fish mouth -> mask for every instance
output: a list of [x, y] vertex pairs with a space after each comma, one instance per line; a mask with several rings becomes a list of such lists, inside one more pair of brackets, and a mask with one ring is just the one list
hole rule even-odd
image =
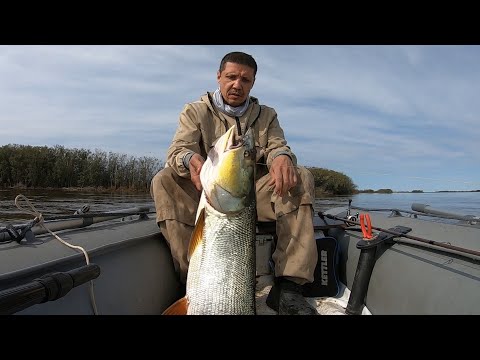
[[243, 146], [244, 138], [243, 136], [239, 135], [238, 134], [233, 128], [229, 128], [230, 135], [229, 133], [228, 137], [224, 151], [232, 150], [240, 147]]
[[[235, 128], [231, 127], [228, 131], [227, 140], [225, 144], [224, 152], [238, 149], [244, 146], [244, 150], [249, 152], [251, 154], [248, 154], [250, 157], [255, 149], [252, 129], [250, 127], [244, 135], [239, 135]], [[248, 155], [244, 154], [246, 156]]]
[[250, 154], [243, 154], [251, 160], [255, 161], [256, 157], [256, 149], [254, 139], [253, 131], [250, 127], [242, 138], [241, 141], [245, 151], [246, 151]]

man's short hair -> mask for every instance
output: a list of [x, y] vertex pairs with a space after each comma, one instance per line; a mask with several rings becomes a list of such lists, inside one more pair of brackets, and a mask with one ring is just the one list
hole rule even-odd
[[226, 54], [221, 61], [219, 69], [220, 73], [225, 69], [226, 62], [230, 62], [238, 64], [245, 65], [251, 67], [254, 71], [254, 76], [256, 76], [257, 68], [257, 64], [254, 58], [250, 55], [243, 52], [231, 52], [227, 54]]

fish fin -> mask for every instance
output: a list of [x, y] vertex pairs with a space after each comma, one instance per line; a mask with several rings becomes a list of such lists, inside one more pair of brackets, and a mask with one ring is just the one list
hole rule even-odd
[[200, 245], [203, 240], [203, 233], [205, 221], [205, 208], [202, 208], [200, 212], [194, 229], [192, 233], [187, 255], [187, 259], [189, 262], [192, 255], [196, 249], [198, 245]]
[[187, 315], [188, 305], [188, 300], [186, 296], [176, 301], [165, 310], [162, 314], [163, 315]]
[[204, 207], [206, 206], [207, 202], [206, 197], [205, 190], [203, 190], [201, 195], [197, 209], [195, 220], [195, 224], [197, 222], [201, 212]]

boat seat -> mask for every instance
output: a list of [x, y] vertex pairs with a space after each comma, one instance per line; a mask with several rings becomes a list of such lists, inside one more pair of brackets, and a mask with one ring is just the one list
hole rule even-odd
[[272, 255], [275, 248], [277, 239], [276, 234], [276, 221], [267, 222], [257, 221], [256, 228], [256, 266], [257, 276], [273, 274], [273, 264]]

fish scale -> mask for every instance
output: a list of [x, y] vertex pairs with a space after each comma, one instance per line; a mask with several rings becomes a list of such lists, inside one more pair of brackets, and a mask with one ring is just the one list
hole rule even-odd
[[205, 215], [204, 240], [199, 248], [195, 251], [190, 260], [189, 271], [190, 275], [187, 284], [188, 302], [189, 300], [188, 314], [255, 314], [255, 226], [256, 212], [255, 200], [248, 207], [236, 214], [221, 214], [209, 206], [205, 206]]

